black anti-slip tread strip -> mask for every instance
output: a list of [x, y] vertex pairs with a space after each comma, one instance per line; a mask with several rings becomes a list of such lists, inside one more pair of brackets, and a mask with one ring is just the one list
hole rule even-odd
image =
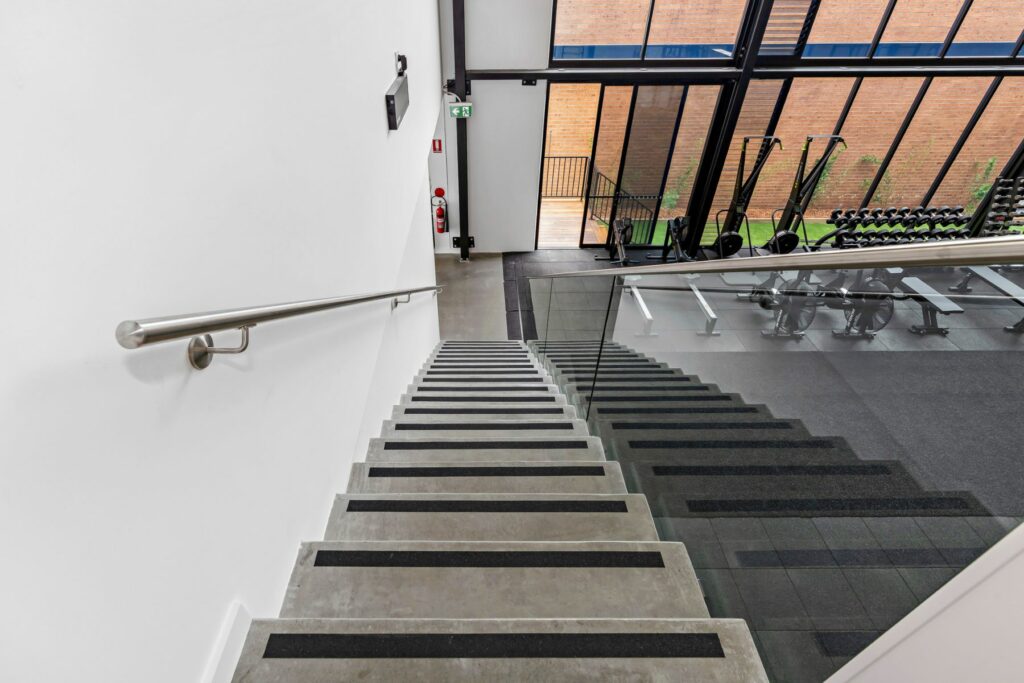
[[724, 651], [717, 633], [555, 633], [421, 634], [415, 633], [383, 634], [271, 633], [263, 655], [264, 659], [441, 659], [628, 658], [724, 658]]
[[492, 423], [481, 422], [477, 423], [399, 423], [394, 425], [396, 431], [421, 431], [478, 430], [565, 430], [573, 428], [573, 424], [569, 422], [522, 422]]
[[414, 442], [385, 440], [384, 450], [472, 450], [495, 449], [525, 450], [562, 449], [587, 449], [589, 445], [588, 441], [574, 440], [530, 441], [428, 441]]
[[605, 407], [598, 407], [594, 409], [600, 415], [630, 415], [635, 414], [639, 415], [660, 414], [735, 414], [754, 413], [758, 412], [758, 408], [747, 406], [737, 406], [733, 407], [713, 406], [704, 407], [700, 406], [688, 406], [684, 407], [664, 408], [640, 407], [619, 408]]
[[542, 377], [426, 377], [421, 379], [421, 382], [446, 383], [477, 383], [498, 382], [521, 383], [542, 383], [546, 380]]
[[449, 391], [453, 392], [462, 391], [496, 391], [500, 392], [515, 391], [540, 391], [547, 392], [546, 386], [535, 387], [531, 386], [527, 387], [509, 386], [489, 386], [481, 387], [477, 386], [467, 387], [427, 387], [419, 386], [416, 391]]
[[594, 403], [603, 402], [676, 402], [699, 401], [735, 401], [734, 397], [724, 394], [715, 394], [698, 396], [692, 395], [668, 395], [646, 396], [632, 396], [600, 395], [600, 394], [589, 400]]
[[432, 369], [426, 371], [426, 375], [480, 375], [484, 374], [491, 375], [532, 375], [541, 374], [535, 369], [531, 371], [500, 369], [494, 369], [484, 372], [477, 370], [436, 370]]
[[476, 397], [458, 396], [413, 396], [409, 399], [413, 402], [475, 402], [498, 403], [502, 402], [523, 403], [555, 403], [557, 399], [556, 395], [552, 394], [546, 396], [513, 396], [509, 397], [495, 396]]
[[408, 477], [414, 478], [423, 477], [517, 477], [606, 476], [605, 468], [601, 466], [474, 466], [416, 467], [397, 467], [371, 466], [367, 477], [375, 478]]
[[725, 466], [653, 466], [652, 471], [655, 476], [820, 476], [843, 475], [865, 476], [888, 475], [893, 473], [888, 466], [880, 464], [853, 464], [851, 465], [747, 465]]
[[424, 567], [479, 568], [665, 568], [661, 552], [641, 551], [404, 551], [394, 550], [372, 551], [364, 550], [354, 551], [318, 550], [313, 566], [322, 567]]
[[[692, 385], [660, 388], [649, 385], [629, 385], [613, 384], [609, 382], [598, 381], [596, 384], [599, 390], [604, 387], [606, 390], [625, 391], [710, 391], [710, 387], [706, 385]], [[594, 385], [591, 383], [569, 385], [569, 391], [589, 390]]]
[[349, 500], [347, 508], [347, 512], [378, 512], [493, 513], [627, 513], [628, 509], [625, 501], [582, 500], [433, 500], [397, 498], [396, 499], [358, 500]]
[[[644, 381], [653, 384], [693, 382], [691, 378], [682, 376], [670, 377], [640, 377], [629, 375], [620, 378], [599, 375], [596, 380], [598, 385], [612, 383], [625, 382]], [[594, 376], [590, 375], [573, 375], [561, 378], [568, 384], [577, 384], [585, 383], [589, 385], [594, 382]]]
[[855, 511], [899, 510], [966, 510], [972, 508], [968, 502], [960, 498], [934, 497], [885, 497], [867, 498], [854, 498], [761, 499], [742, 499], [734, 500], [722, 499], [686, 500], [687, 508], [693, 512], [761, 512], [834, 510]]
[[636, 449], [685, 449], [689, 448], [698, 449], [780, 449], [823, 448], [835, 448], [835, 443], [829, 439], [779, 439], [777, 440], [645, 440], [628, 441], [629, 447]]
[[507, 369], [521, 368], [524, 370], [536, 370], [536, 366], [530, 365], [502, 364], [498, 365], [450, 364], [432, 364], [430, 370], [439, 370], [456, 369], [463, 370], [467, 369], [472, 370]]
[[753, 429], [788, 430], [793, 428], [793, 423], [786, 421], [756, 422], [683, 422], [660, 423], [654, 422], [616, 422], [611, 423], [612, 428], [618, 430], [720, 430], [724, 429], [735, 430]]
[[563, 415], [564, 411], [559, 408], [411, 408], [407, 407], [402, 410], [403, 415], [465, 415], [470, 414], [485, 415]]

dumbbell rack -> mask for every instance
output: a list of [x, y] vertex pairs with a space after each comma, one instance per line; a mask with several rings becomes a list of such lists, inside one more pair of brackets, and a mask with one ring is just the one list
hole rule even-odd
[[993, 236], [1009, 234], [1020, 228], [1024, 228], [1024, 177], [1010, 178], [996, 178], [993, 200], [986, 216], [983, 231], [984, 236]]

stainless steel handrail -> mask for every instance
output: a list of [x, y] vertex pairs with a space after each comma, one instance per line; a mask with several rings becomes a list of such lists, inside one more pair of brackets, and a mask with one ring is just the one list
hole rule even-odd
[[[151, 344], [192, 337], [189, 347], [189, 361], [198, 369], [208, 366], [211, 353], [238, 353], [246, 349], [248, 342], [248, 329], [258, 324], [377, 300], [392, 299], [392, 309], [400, 297], [430, 291], [436, 293], [442, 290], [443, 286], [428, 286], [368, 294], [303, 301], [137, 320], [126, 320], [116, 327], [116, 337], [119, 344], [126, 349], [134, 349]], [[243, 330], [243, 344], [237, 349], [216, 349], [208, 334], [231, 329]]]
[[886, 246], [844, 250], [832, 249], [815, 252], [736, 258], [569, 272], [529, 277], [535, 279], [583, 277], [615, 277], [643, 275], [743, 272], [824, 269], [844, 269], [927, 266], [993, 265], [1024, 262], [1024, 235], [1016, 235], [944, 242]]

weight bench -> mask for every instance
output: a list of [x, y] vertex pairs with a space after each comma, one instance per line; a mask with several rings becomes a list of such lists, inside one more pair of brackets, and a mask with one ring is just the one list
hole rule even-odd
[[937, 315], [961, 314], [965, 311], [954, 302], [917, 277], [904, 277], [900, 281], [898, 286], [907, 294], [907, 298], [912, 299], [920, 305], [922, 311], [923, 325], [912, 325], [909, 329], [912, 333], [920, 335], [934, 334], [947, 335], [950, 329], [939, 326]]
[[[964, 268], [965, 276], [961, 282], [956, 285], [949, 287], [950, 291], [961, 293], [968, 293], [972, 290], [968, 283], [975, 276], [1019, 305], [1024, 306], [1024, 289], [997, 272], [986, 266], [969, 266]], [[1004, 331], [1015, 333], [1024, 333], [1024, 317], [1015, 324], [1003, 327]]]

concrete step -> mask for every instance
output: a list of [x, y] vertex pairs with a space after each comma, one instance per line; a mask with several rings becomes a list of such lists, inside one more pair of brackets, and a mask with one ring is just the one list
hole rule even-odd
[[757, 404], [737, 405], [733, 402], [723, 405], [693, 405], [689, 403], [683, 404], [641, 404], [621, 405], [596, 402], [590, 409], [589, 418], [593, 422], [611, 420], [681, 419], [690, 420], [720, 419], [727, 420], [739, 419], [770, 418], [773, 417], [766, 406]]
[[241, 683], [319, 682], [360, 680], [369, 683], [417, 680], [430, 683], [462, 683], [470, 681], [703, 681], [719, 683], [764, 683], [768, 680], [745, 622], [739, 619], [671, 619], [527, 620], [301, 619], [260, 620], [252, 623], [232, 682]]
[[919, 484], [897, 461], [877, 461], [873, 462], [828, 463], [798, 466], [766, 465], [661, 465], [635, 468], [639, 487], [646, 495], [698, 495], [722, 498], [787, 498], [801, 493], [821, 498], [840, 498], [874, 496], [888, 497], [926, 493]]
[[842, 437], [798, 437], [750, 438], [740, 433], [732, 438], [698, 438], [677, 436], [664, 439], [650, 439], [639, 433], [636, 437], [617, 437], [609, 445], [609, 452], [614, 452], [617, 459], [623, 462], [668, 465], [714, 464], [718, 465], [751, 464], [788, 464], [794, 461], [804, 463], [859, 462], [854, 452]]
[[502, 494], [543, 493], [621, 494], [627, 492], [619, 463], [599, 460], [568, 463], [555, 461], [461, 462], [436, 462], [432, 463], [410, 462], [372, 465], [362, 462], [353, 464], [347, 488], [348, 493], [498, 493]]
[[486, 543], [390, 541], [386, 542], [326, 541], [302, 544], [281, 611], [281, 618], [443, 618], [452, 619], [579, 618], [660, 618], [709, 616], [698, 581], [682, 544], [653, 542], [596, 542], [574, 543], [490, 542]]
[[464, 421], [474, 420], [485, 421], [496, 419], [521, 420], [544, 419], [575, 419], [579, 416], [575, 407], [566, 405], [538, 406], [534, 404], [508, 404], [494, 403], [488, 404], [443, 403], [426, 407], [415, 405], [396, 405], [391, 416], [395, 419], [410, 418], [421, 420], [446, 421], [453, 419]]
[[611, 369], [671, 369], [664, 363], [641, 360], [628, 360], [624, 361], [603, 359], [599, 363], [595, 360], [587, 361], [561, 362], [557, 363], [549, 362], [543, 363], [544, 367], [554, 372], [558, 371], [585, 370], [593, 371], [596, 366], [602, 370]]
[[[674, 382], [667, 386], [648, 379], [638, 381], [597, 381], [595, 390], [605, 393], [613, 392], [628, 396], [639, 395], [661, 395], [682, 394], [691, 395], [695, 393], [714, 394], [722, 393], [717, 385], [689, 381], [685, 382]], [[589, 394], [596, 384], [592, 382], [580, 382], [561, 385], [562, 391], [571, 398], [573, 394], [584, 392]]]
[[988, 510], [968, 491], [939, 491], [887, 496], [883, 493], [854, 496], [823, 495], [819, 493], [802, 491], [781, 497], [772, 497], [763, 493], [746, 497], [729, 494], [720, 496], [704, 494], [662, 494], [649, 499], [653, 514], [659, 517], [870, 517], [988, 516]]
[[538, 374], [524, 375], [503, 375], [485, 374], [481, 375], [421, 374], [414, 377], [413, 386], [453, 386], [478, 385], [515, 386], [528, 386], [548, 384], [554, 384], [547, 374]]
[[574, 381], [574, 378], [592, 380], [595, 375], [600, 379], [613, 379], [621, 377], [640, 378], [662, 378], [687, 377], [694, 381], [700, 381], [694, 376], [685, 374], [680, 370], [672, 368], [654, 367], [646, 367], [610, 369], [604, 368], [603, 365], [595, 372], [593, 368], [581, 369], [560, 369], [552, 372], [551, 376], [559, 381]]
[[559, 388], [551, 383], [507, 383], [489, 382], [487, 383], [457, 384], [450, 383], [426, 384], [411, 384], [407, 389], [407, 393], [461, 393], [494, 394], [499, 393], [515, 395], [520, 394], [526, 394], [561, 393]]
[[599, 408], [646, 408], [650, 407], [663, 409], [674, 408], [733, 407], [746, 406], [740, 394], [728, 393], [716, 393], [707, 395], [703, 392], [687, 392], [660, 393], [651, 395], [627, 394], [599, 389], [594, 392], [593, 397], [586, 394], [576, 396], [573, 405], [592, 405]]
[[431, 377], [447, 377], [451, 378], [470, 377], [526, 377], [547, 376], [547, 372], [539, 368], [527, 369], [510, 369], [502, 367], [496, 367], [487, 369], [461, 369], [443, 368], [439, 369], [427, 368], [421, 371], [417, 376], [418, 378]]
[[[763, 419], [740, 417], [729, 420], [684, 420], [602, 421], [594, 423], [594, 434], [602, 438], [607, 447], [608, 457], [617, 458], [619, 453], [615, 449], [628, 442], [642, 439], [648, 442], [659, 440], [683, 440], [689, 442], [712, 442], [723, 441], [738, 442], [807, 439], [815, 438], [800, 420]], [[636, 450], [631, 446], [626, 452]]]
[[598, 437], [528, 437], [424, 438], [378, 438], [370, 439], [366, 462], [393, 462], [512, 461], [583, 461], [604, 459], [604, 449]]
[[493, 404], [542, 405], [567, 405], [567, 399], [563, 394], [552, 392], [528, 394], [516, 392], [422, 392], [414, 395], [406, 393], [400, 400], [400, 405], [423, 406], [449, 405], [457, 403], [470, 405], [481, 404]]
[[492, 541], [496, 542], [543, 541], [581, 542], [586, 541], [658, 541], [658, 536], [645, 497], [641, 495], [602, 495], [461, 493], [457, 494], [345, 494], [336, 497], [324, 538], [328, 541]]
[[579, 419], [555, 419], [539, 418], [527, 420], [515, 419], [492, 419], [484, 421], [468, 421], [450, 417], [446, 421], [423, 420], [412, 418], [384, 421], [381, 432], [381, 437], [416, 437], [445, 439], [450, 437], [459, 438], [483, 436], [512, 438], [534, 436], [542, 437], [589, 436], [590, 433], [585, 422]]

